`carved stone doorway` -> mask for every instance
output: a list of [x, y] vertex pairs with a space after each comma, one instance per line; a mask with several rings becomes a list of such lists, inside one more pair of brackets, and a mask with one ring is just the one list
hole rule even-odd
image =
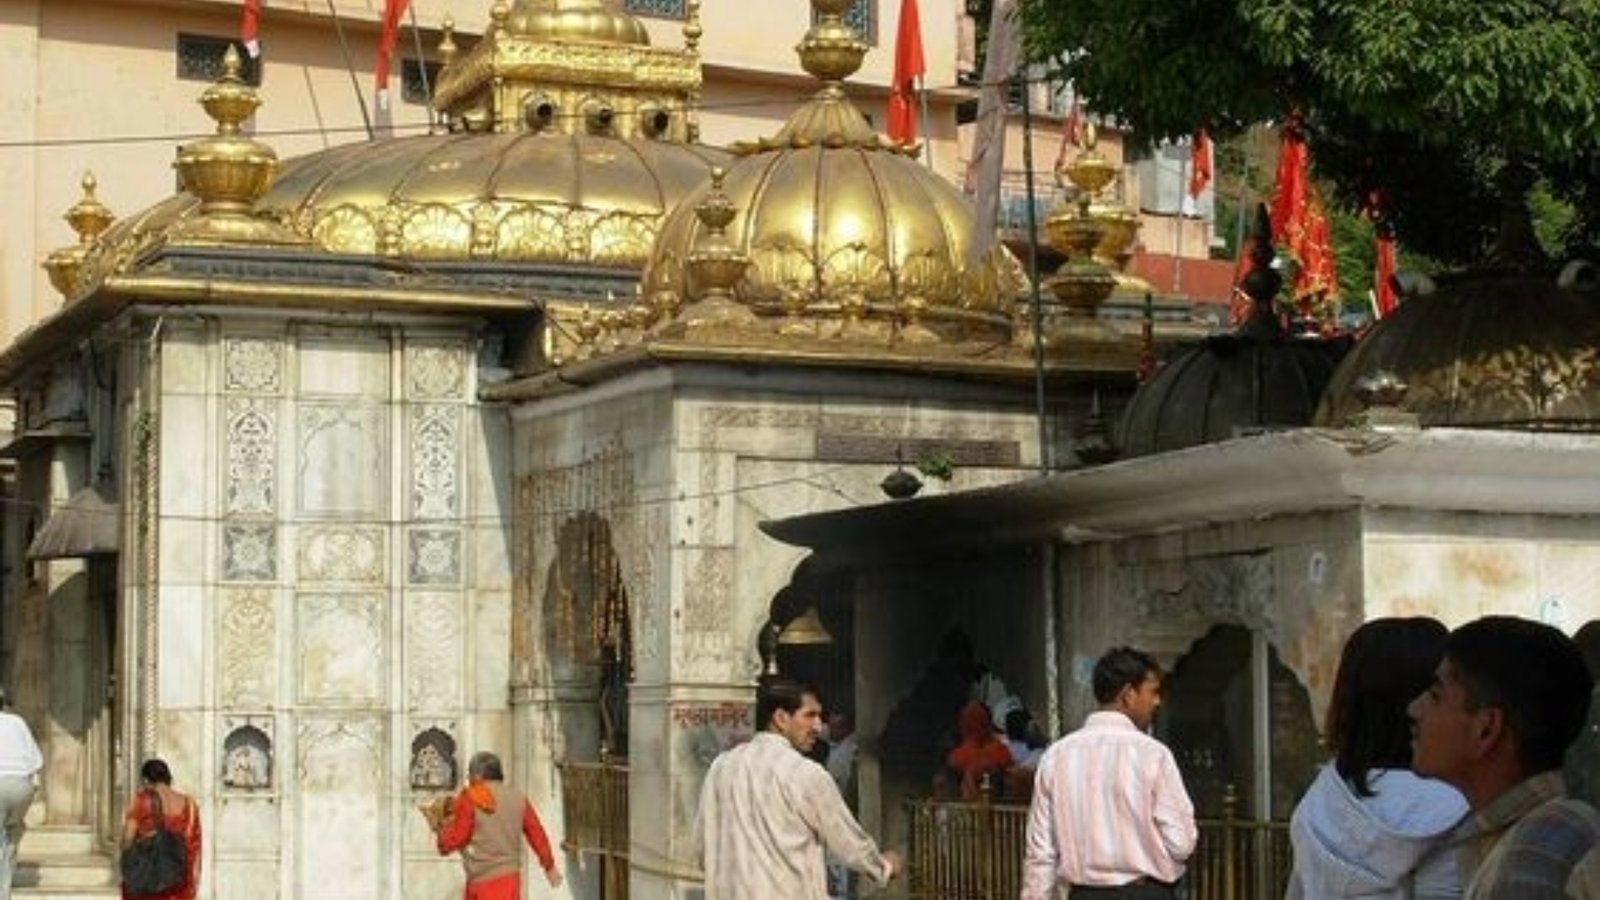
[[1197, 641], [1179, 661], [1163, 687], [1163, 705], [1156, 724], [1157, 733], [1174, 752], [1199, 817], [1221, 816], [1224, 792], [1231, 786], [1236, 791], [1241, 816], [1286, 820], [1324, 759], [1307, 692], [1270, 644], [1254, 632], [1237, 625], [1218, 625]]

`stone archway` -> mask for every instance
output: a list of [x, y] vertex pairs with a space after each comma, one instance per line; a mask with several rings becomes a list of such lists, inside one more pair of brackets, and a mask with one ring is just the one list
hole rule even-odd
[[[570, 742], [575, 732], [595, 735], [598, 745], [594, 751], [626, 757], [628, 745], [628, 688], [633, 676], [633, 643], [629, 597], [607, 519], [588, 510], [565, 519], [556, 532], [554, 553], [545, 575], [543, 608], [548, 619], [544, 633], [545, 651], [551, 664], [553, 683], [593, 696], [595, 721], [567, 730]], [[590, 753], [569, 753], [575, 758]]]
[[[1172, 749], [1200, 817], [1221, 815], [1224, 791], [1230, 786], [1236, 791], [1239, 814], [1259, 818], [1286, 819], [1324, 759], [1307, 692], [1270, 643], [1263, 642], [1266, 656], [1265, 710], [1258, 708], [1256, 685], [1260, 663], [1254, 634], [1242, 625], [1216, 624], [1180, 658], [1164, 685], [1164, 702], [1157, 724], [1158, 734]], [[1256, 730], [1256, 718], [1265, 713], [1265, 742]], [[1262, 796], [1270, 798], [1266, 809], [1257, 809]], [[1263, 786], [1257, 782], [1264, 772], [1270, 781]]]

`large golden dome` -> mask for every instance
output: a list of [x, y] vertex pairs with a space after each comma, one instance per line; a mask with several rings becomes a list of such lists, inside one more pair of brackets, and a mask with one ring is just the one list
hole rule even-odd
[[567, 41], [615, 44], [650, 45], [649, 33], [639, 20], [623, 11], [589, 0], [517, 0], [511, 10], [508, 29], [512, 34], [545, 41]]
[[[780, 322], [778, 327], [822, 335], [852, 329], [863, 336], [904, 337], [914, 328], [921, 340], [969, 338], [1002, 342], [1010, 340], [1015, 301], [1021, 287], [1013, 257], [998, 247], [973, 264], [968, 257], [975, 220], [969, 203], [953, 185], [915, 160], [914, 150], [882, 140], [845, 96], [840, 81], [857, 68], [866, 47], [839, 17], [848, 0], [817, 0], [820, 17], [799, 48], [804, 68], [825, 82], [821, 91], [798, 111], [775, 137], [734, 148], [741, 158], [728, 169], [719, 189], [709, 184], [687, 197], [666, 221], [646, 270], [644, 291], [661, 308], [687, 303], [689, 316], [708, 287], [697, 282], [692, 259], [714, 229], [748, 265], [732, 291], [734, 300], [757, 319]], [[708, 200], [731, 206], [732, 217], [724, 229], [706, 223], [703, 207]]]

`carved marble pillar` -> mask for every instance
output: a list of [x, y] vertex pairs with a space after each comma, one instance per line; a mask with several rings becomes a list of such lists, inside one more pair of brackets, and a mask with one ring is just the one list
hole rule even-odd
[[[36, 735], [45, 757], [42, 790], [46, 821], [53, 823], [86, 823], [90, 812], [88, 792], [95, 775], [87, 745], [89, 727], [98, 707], [91, 707], [91, 698], [103, 698], [103, 673], [94, 633], [100, 621], [94, 610], [88, 561], [74, 558], [32, 564], [44, 591], [44, 676], [47, 688], [43, 721], [35, 720], [42, 733]], [[60, 504], [89, 482], [87, 443], [57, 443], [49, 452], [49, 504]]]

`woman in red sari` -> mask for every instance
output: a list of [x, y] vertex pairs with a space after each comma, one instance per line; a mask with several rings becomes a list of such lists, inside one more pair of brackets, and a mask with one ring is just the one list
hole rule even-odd
[[141, 789], [134, 797], [125, 815], [121, 846], [125, 850], [138, 838], [145, 837], [156, 832], [156, 799], [159, 805], [166, 828], [182, 836], [188, 851], [189, 872], [185, 882], [168, 891], [150, 896], [130, 894], [126, 886], [121, 890], [124, 900], [191, 900], [196, 897], [200, 871], [201, 843], [201, 824], [194, 798], [173, 789], [170, 768], [163, 760], [153, 758], [144, 762], [140, 769]]

